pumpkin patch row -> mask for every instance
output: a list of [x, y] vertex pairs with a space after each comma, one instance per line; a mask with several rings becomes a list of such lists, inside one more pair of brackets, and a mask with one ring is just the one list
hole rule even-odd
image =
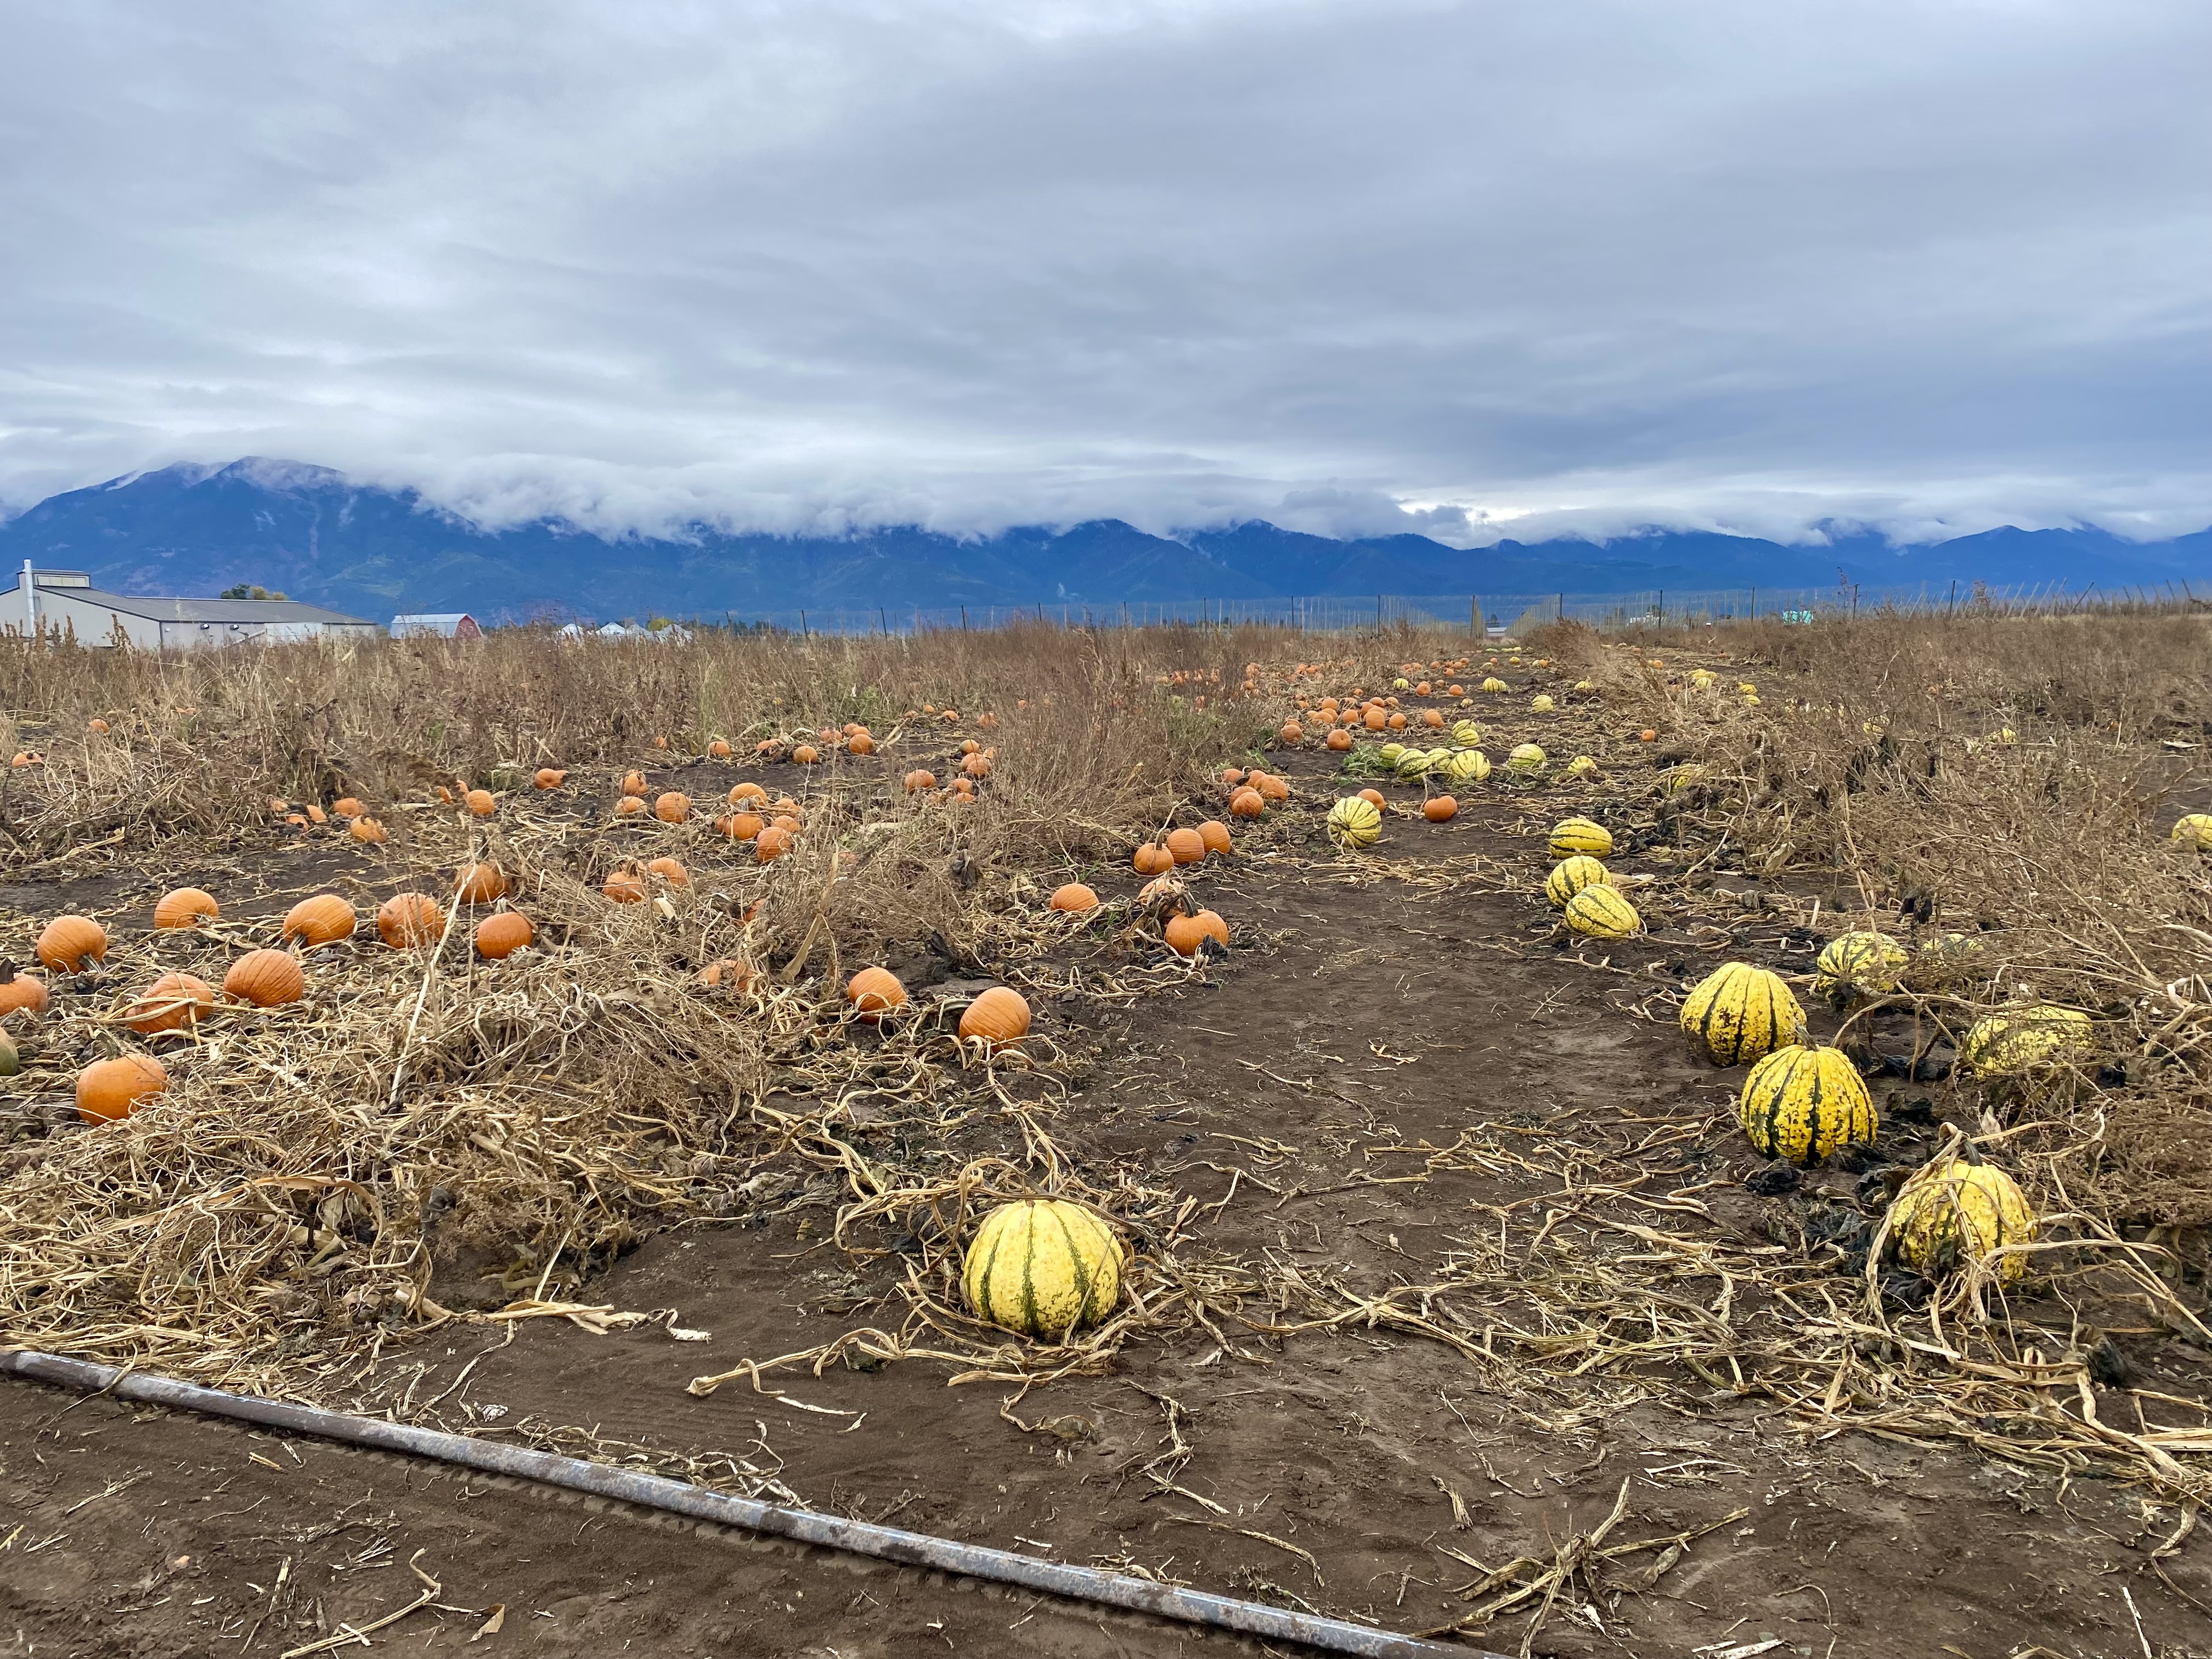
[[[220, 984], [220, 997], [232, 1006], [272, 1009], [298, 1002], [305, 994], [307, 974], [298, 954], [352, 939], [361, 921], [352, 904], [337, 894], [325, 892], [301, 900], [285, 914], [279, 928], [280, 946], [248, 950], [231, 962]], [[175, 969], [159, 975], [126, 1003], [117, 1018], [125, 1028], [146, 1037], [192, 1030], [218, 1011], [218, 989], [194, 974]], [[121, 1055], [94, 1062], [80, 1073], [76, 1100], [86, 1121], [113, 1121], [167, 1087], [167, 1071], [152, 1055]], [[106, 930], [93, 918], [69, 914], [53, 918], [40, 930], [34, 948], [40, 964], [56, 974], [78, 975], [105, 962], [110, 944]], [[395, 895], [380, 904], [374, 918], [379, 938], [388, 948], [408, 951], [438, 943], [447, 935], [447, 913], [428, 895], [410, 891]], [[185, 886], [165, 892], [155, 905], [153, 919], [156, 933], [200, 929], [221, 920], [221, 904], [203, 889]], [[502, 960], [534, 942], [534, 927], [521, 912], [502, 908], [482, 918], [474, 928], [473, 948], [486, 960]], [[456, 874], [454, 914], [499, 902], [509, 890], [505, 873], [486, 860], [471, 860]], [[0, 990], [0, 1017], [20, 1011], [43, 1014], [52, 1003], [45, 981], [19, 970]]]

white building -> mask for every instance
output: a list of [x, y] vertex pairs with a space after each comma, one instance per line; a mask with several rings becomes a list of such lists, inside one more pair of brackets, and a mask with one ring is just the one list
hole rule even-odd
[[465, 613], [414, 613], [394, 616], [388, 630], [394, 638], [416, 636], [471, 640], [482, 638], [482, 628], [470, 614]]
[[33, 569], [27, 560], [10, 588], [0, 591], [0, 633], [22, 636], [41, 632], [73, 636], [82, 645], [106, 646], [120, 642], [147, 650], [205, 649], [246, 642], [276, 643], [317, 637], [374, 639], [379, 632], [374, 623], [296, 601], [118, 596], [94, 587], [86, 573]]

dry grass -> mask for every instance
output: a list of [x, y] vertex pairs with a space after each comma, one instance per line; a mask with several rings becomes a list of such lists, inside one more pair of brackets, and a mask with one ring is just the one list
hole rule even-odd
[[[964, 1051], [951, 1030], [961, 997], [852, 1042], [837, 988], [854, 965], [923, 949], [1047, 999], [1068, 982], [1067, 951], [1103, 956], [1083, 977], [1089, 994], [1138, 995], [1159, 978], [1115, 948], [1118, 914], [1086, 935], [1042, 907], [1039, 879], [1127, 849], [1178, 810], [1201, 776], [1277, 723], [1275, 704], [1233, 696], [1256, 641], [1188, 630], [1095, 636], [1023, 630], [910, 641], [711, 637], [689, 647], [564, 646], [544, 636], [331, 650], [308, 646], [179, 662], [71, 649], [0, 659], [17, 736], [46, 759], [9, 775], [3, 829], [19, 881], [159, 871], [206, 882], [210, 847], [268, 848], [271, 794], [301, 803], [357, 793], [384, 817], [392, 837], [354, 891], [364, 913], [392, 886], [447, 894], [464, 859], [488, 855], [509, 873], [544, 947], [496, 965], [473, 957], [461, 916], [435, 951], [391, 951], [372, 933], [309, 955], [307, 1000], [271, 1013], [228, 1007], [196, 1036], [155, 1038], [173, 1079], [163, 1109], [106, 1132], [76, 1126], [65, 1091], [84, 1060], [137, 1041], [115, 1023], [130, 993], [165, 969], [219, 981], [228, 961], [275, 930], [226, 922], [204, 934], [150, 935], [136, 913], [107, 917], [118, 939], [98, 995], [63, 998], [45, 1020], [14, 1018], [26, 1056], [0, 1186], [0, 1313], [10, 1338], [240, 1384], [276, 1387], [303, 1355], [322, 1365], [448, 1316], [433, 1283], [501, 1300], [556, 1301], [654, 1226], [707, 1215], [757, 1217], [846, 1188], [868, 1216], [937, 1212], [939, 1238], [956, 1236], [967, 1203], [1046, 1184], [1133, 1220], [1158, 1195], [1089, 1189], [1003, 1079], [1031, 1062]], [[763, 867], [708, 829], [611, 817], [621, 769], [679, 765], [720, 735], [738, 745], [858, 718], [875, 729], [878, 755], [836, 757], [802, 778], [808, 827], [794, 854]], [[896, 780], [917, 763], [950, 776], [954, 743], [972, 734], [998, 751], [975, 805], [903, 794]], [[647, 905], [612, 905], [597, 890], [616, 864], [679, 854], [695, 879]], [[489, 783], [505, 797], [486, 823], [435, 804], [440, 782]], [[726, 957], [758, 969], [745, 990], [702, 991], [696, 969]], [[849, 1138], [864, 1117], [900, 1149], [888, 1163], [864, 1161]], [[769, 1168], [794, 1152], [823, 1172], [795, 1195]], [[526, 775], [552, 762], [574, 769], [568, 791], [539, 798]], [[25, 961], [38, 919], [24, 919], [3, 953]], [[743, 761], [700, 772], [719, 789], [750, 769]], [[1049, 1015], [1030, 1052], [1050, 1058]]]

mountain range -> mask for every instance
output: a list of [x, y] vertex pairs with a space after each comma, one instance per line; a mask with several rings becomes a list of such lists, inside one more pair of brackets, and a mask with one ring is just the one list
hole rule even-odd
[[1650, 529], [1598, 542], [1571, 538], [1462, 550], [1414, 534], [1338, 540], [1253, 521], [1166, 539], [1114, 520], [964, 538], [913, 527], [876, 529], [844, 537], [785, 537], [697, 526], [678, 537], [605, 537], [555, 520], [490, 531], [441, 509], [413, 492], [361, 484], [327, 467], [252, 457], [219, 467], [181, 464], [54, 495], [0, 525], [0, 562], [82, 570], [108, 592], [204, 596], [245, 582], [381, 622], [397, 612], [470, 611], [482, 620], [750, 616], [848, 610], [1257, 599], [1281, 595], [1626, 593], [1656, 590], [1832, 588], [1844, 579], [1869, 589], [1951, 584], [2148, 586], [2212, 580], [2212, 529], [2160, 542], [2134, 543], [2094, 528], [2027, 531], [2007, 527], [1935, 544], [1895, 546], [1878, 536], [1854, 533], [1812, 548], [1717, 533]]

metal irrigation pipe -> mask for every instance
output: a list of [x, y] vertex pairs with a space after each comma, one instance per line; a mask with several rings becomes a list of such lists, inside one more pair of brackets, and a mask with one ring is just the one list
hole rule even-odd
[[398, 1452], [538, 1482], [900, 1564], [957, 1573], [1090, 1602], [1376, 1659], [1502, 1659], [1502, 1656], [1195, 1590], [762, 1501], [580, 1459], [371, 1418], [223, 1391], [39, 1352], [0, 1351], [0, 1374], [254, 1423], [379, 1450]]

